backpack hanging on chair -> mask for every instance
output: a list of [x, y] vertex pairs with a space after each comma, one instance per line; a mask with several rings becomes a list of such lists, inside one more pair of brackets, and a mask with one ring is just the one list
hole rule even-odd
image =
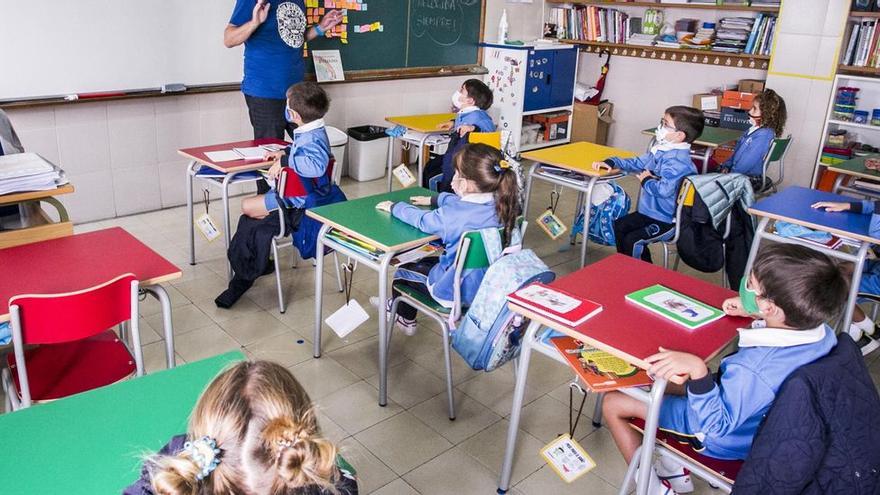
[[[588, 228], [588, 234], [590, 242], [611, 246], [616, 246], [613, 226], [615, 221], [628, 213], [631, 205], [631, 200], [621, 186], [614, 181], [595, 185], [593, 193], [593, 203], [590, 208], [590, 224]], [[577, 215], [572, 230], [572, 235], [583, 234], [583, 212], [579, 211]], [[597, 196], [608, 198], [597, 204]]]

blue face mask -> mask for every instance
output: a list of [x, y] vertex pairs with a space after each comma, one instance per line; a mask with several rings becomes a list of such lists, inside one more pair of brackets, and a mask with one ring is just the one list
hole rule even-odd
[[286, 106], [285, 109], [285, 118], [288, 123], [294, 123], [293, 118], [293, 116], [290, 108]]

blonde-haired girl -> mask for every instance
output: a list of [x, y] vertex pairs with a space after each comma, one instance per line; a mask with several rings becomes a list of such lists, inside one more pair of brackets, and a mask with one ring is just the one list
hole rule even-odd
[[218, 375], [202, 394], [191, 416], [186, 435], [175, 436], [160, 452], [145, 461], [142, 478], [126, 489], [124, 495], [212, 495], [216, 494], [281, 495], [357, 495], [357, 483], [352, 475], [337, 466], [337, 449], [331, 442], [321, 437], [311, 402], [306, 392], [287, 369], [277, 364], [264, 361], [243, 361]]

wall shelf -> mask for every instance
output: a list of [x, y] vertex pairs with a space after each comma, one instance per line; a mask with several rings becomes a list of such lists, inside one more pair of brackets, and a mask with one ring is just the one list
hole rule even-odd
[[[590, 0], [545, 0], [549, 3], [556, 3], [554, 4], [566, 3], [582, 5], [592, 5], [608, 7], [637, 7], [660, 8], [671, 8], [713, 10], [764, 12], [779, 13], [779, 6], [756, 6], [729, 4], [725, 5], [702, 4], [686, 3], [662, 3], [643, 1], [626, 2], [616, 1]], [[866, 13], [869, 14], [878, 14], [876, 13]]]
[[838, 74], [847, 74], [869, 76], [880, 76], [880, 68], [864, 67], [845, 65], [838, 65]]
[[769, 63], [770, 57], [765, 55], [753, 55], [718, 52], [703, 50], [664, 48], [652, 46], [645, 46], [566, 39], [561, 42], [579, 45], [583, 51], [599, 53], [604, 50], [609, 50], [612, 55], [616, 55], [655, 60], [682, 62], [709, 65], [766, 70]]
[[880, 18], [880, 12], [865, 12], [851, 11], [849, 15], [850, 18]]

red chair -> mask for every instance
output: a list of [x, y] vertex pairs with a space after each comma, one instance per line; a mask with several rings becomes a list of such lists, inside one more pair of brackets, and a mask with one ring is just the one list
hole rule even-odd
[[[15, 296], [9, 302], [14, 353], [7, 355], [7, 368], [3, 370], [2, 380], [7, 399], [7, 411], [28, 407], [34, 402], [50, 401], [114, 383], [136, 374], [140, 376], [144, 374], [143, 361], [138, 324], [138, 281], [131, 273], [122, 275], [102, 284], [79, 291], [59, 294], [31, 294]], [[119, 340], [112, 327], [126, 325], [130, 328], [133, 356], [126, 344]]]
[[[278, 215], [280, 226], [279, 233], [272, 239], [272, 246], [275, 268], [276, 283], [280, 313], [285, 313], [286, 307], [281, 280], [281, 269], [278, 252], [279, 248], [293, 245], [292, 234], [287, 232], [285, 216], [281, 210]], [[301, 178], [288, 167], [284, 167], [279, 174], [276, 185], [280, 195], [285, 198], [306, 196], [308, 192], [302, 182]], [[335, 251], [325, 251], [324, 255], [333, 253], [338, 288], [341, 293], [343, 289], [338, 258]], [[331, 156], [328, 166], [327, 175], [333, 177], [335, 159]], [[294, 269], [297, 265], [298, 252], [295, 252]]]

